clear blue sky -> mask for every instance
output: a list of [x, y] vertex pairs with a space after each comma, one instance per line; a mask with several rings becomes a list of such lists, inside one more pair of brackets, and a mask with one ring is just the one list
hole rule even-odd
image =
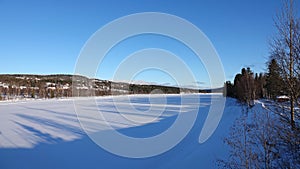
[[[29, 73], [42, 74], [73, 73], [77, 58], [82, 47], [92, 34], [104, 25], [117, 18], [130, 14], [141, 12], [161, 12], [176, 15], [189, 21], [195, 25], [207, 35], [215, 47], [220, 57], [224, 67], [227, 80], [232, 80], [234, 75], [244, 66], [249, 66], [256, 72], [261, 72], [265, 71], [265, 63], [268, 57], [268, 41], [275, 32], [273, 21], [276, 11], [280, 9], [281, 4], [281, 0], [232, 0], [228, 1], [212, 0], [197, 0], [193, 1], [181, 0], [98, 0], [90, 1], [70, 0], [62, 1], [58, 0], [40, 1], [30, 1], [0, 0], [0, 73]], [[136, 50], [145, 47], [161, 47], [171, 51], [177, 54], [185, 50], [184, 47], [179, 48], [177, 42], [170, 42], [174, 45], [158, 46], [162, 45], [166, 38], [160, 38], [161, 43], [154, 43], [158, 37], [149, 35], [142, 37], [134, 37], [133, 43], [147, 39], [145, 46], [136, 46], [125, 52], [115, 51], [115, 54], [123, 55], [127, 55]], [[98, 72], [98, 78], [111, 79], [114, 69], [120, 61], [117, 57], [111, 56], [106, 58]], [[142, 75], [137, 75], [136, 80], [152, 81], [159, 83], [172, 83], [170, 78], [160, 73], [162, 78], [153, 78], [149, 72]], [[198, 71], [197, 76], [198, 81], [204, 86], [208, 84], [205, 69], [201, 68], [201, 64], [191, 64], [191, 69]], [[182, 52], [180, 56], [184, 59], [189, 52]], [[124, 42], [128, 46], [131, 42]]]

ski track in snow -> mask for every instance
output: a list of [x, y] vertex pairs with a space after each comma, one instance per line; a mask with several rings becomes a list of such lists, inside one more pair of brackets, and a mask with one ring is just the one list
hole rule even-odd
[[[160, 155], [148, 158], [134, 159], [121, 157], [110, 153], [97, 146], [86, 134], [81, 128], [80, 124], [77, 117], [72, 99], [48, 100], [34, 100], [11, 102], [0, 102], [0, 169], [7, 169], [21, 168], [25, 169], [46, 168], [64, 169], [69, 168], [73, 169], [78, 168], [131, 168], [173, 168], [216, 168], [215, 163], [216, 159], [228, 156], [228, 147], [223, 144], [223, 139], [228, 132], [231, 125], [241, 110], [234, 99], [227, 98], [226, 106], [220, 123], [214, 134], [203, 144], [198, 144], [198, 138], [210, 107], [211, 95], [207, 94], [202, 94], [198, 95], [192, 94], [190, 95], [169, 95], [165, 96], [168, 104], [166, 105], [154, 100], [162, 98], [158, 95], [152, 95], [118, 96], [98, 97], [93, 101], [97, 103], [99, 107], [93, 107], [86, 103], [82, 108], [86, 114], [80, 118], [90, 123], [86, 131], [92, 133], [107, 130], [107, 128], [95, 128], [95, 123], [101, 123], [97, 118], [100, 110], [112, 127], [125, 135], [139, 137], [147, 137], [154, 136], [164, 131], [170, 127], [176, 118], [181, 107], [183, 111], [180, 113], [186, 113], [195, 106], [200, 106], [197, 118], [193, 127], [186, 137], [176, 146], [170, 150]], [[190, 97], [190, 102], [180, 107], [180, 97]], [[159, 117], [155, 118], [156, 114], [150, 114], [163, 108], [164, 112]], [[130, 112], [131, 108], [139, 110], [143, 113], [138, 114]], [[192, 102], [194, 97], [200, 97], [200, 104]], [[137, 123], [126, 118], [147, 122], [145, 123]], [[85, 101], [91, 100], [91, 98], [76, 98]], [[128, 98], [132, 104], [127, 103]], [[153, 101], [150, 105], [148, 101]], [[118, 114], [118, 110], [123, 112]], [[151, 106], [151, 111], [148, 111]]]

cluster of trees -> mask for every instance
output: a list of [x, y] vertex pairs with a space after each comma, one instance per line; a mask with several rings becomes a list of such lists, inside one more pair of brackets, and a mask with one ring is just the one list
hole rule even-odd
[[220, 167], [226, 168], [300, 168], [300, 112], [298, 108], [300, 107], [300, 20], [295, 13], [295, 3], [291, 0], [285, 1], [282, 11], [276, 16], [275, 25], [278, 31], [270, 44], [271, 50], [271, 55], [268, 64], [268, 73], [256, 75], [248, 68], [243, 68], [240, 74], [235, 75], [234, 83], [226, 82], [228, 96], [236, 98], [243, 103], [246, 103], [247, 107], [253, 105], [253, 99], [266, 98], [275, 100], [278, 95], [287, 95], [290, 101], [282, 103], [271, 101], [263, 105], [264, 109], [254, 109], [244, 108], [241, 117], [237, 119], [232, 127], [228, 138], [223, 141], [230, 147], [230, 156], [228, 160], [219, 160]]
[[[249, 106], [253, 106], [253, 100], [263, 98], [271, 99], [276, 100], [278, 96], [284, 95], [289, 96], [291, 95], [290, 90], [288, 85], [289, 81], [284, 78], [284, 74], [281, 68], [276, 59], [271, 57], [268, 63], [268, 73], [255, 73], [249, 68], [242, 68], [241, 73], [237, 74], [234, 79], [234, 84], [229, 81], [226, 82], [227, 92], [227, 96], [235, 98], [239, 100], [240, 102], [245, 103]], [[298, 86], [300, 86], [300, 75], [298, 78], [294, 78], [295, 85], [298, 89], [295, 89], [296, 93], [300, 92]], [[298, 94], [295, 99], [299, 97]], [[296, 103], [298, 102], [293, 102]]]
[[262, 73], [258, 74], [256, 72], [255, 76], [253, 72], [249, 67], [247, 68], [242, 68], [241, 73], [237, 74], [235, 77], [233, 85], [230, 81], [226, 81], [227, 92], [227, 96], [231, 97], [236, 98], [243, 103], [245, 103], [249, 106], [253, 106], [253, 100], [260, 98], [266, 97], [267, 96], [267, 92], [266, 85], [268, 79], [266, 75]]

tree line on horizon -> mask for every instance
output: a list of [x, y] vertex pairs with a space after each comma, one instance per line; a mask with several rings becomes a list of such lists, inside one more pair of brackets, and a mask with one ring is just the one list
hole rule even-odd
[[153, 85], [133, 84], [121, 82], [115, 82], [106, 80], [102, 80], [93, 78], [88, 78], [83, 76], [62, 74], [60, 75], [31, 75], [15, 74], [13, 75], [5, 74], [0, 76], [0, 100], [8, 100], [28, 98], [42, 99], [47, 98], [54, 98], [77, 97], [99, 96], [110, 95], [135, 94], [149, 94], [154, 93], [158, 91], [162, 94], [196, 93], [207, 93], [212, 92], [212, 90], [183, 88], [172, 86]]

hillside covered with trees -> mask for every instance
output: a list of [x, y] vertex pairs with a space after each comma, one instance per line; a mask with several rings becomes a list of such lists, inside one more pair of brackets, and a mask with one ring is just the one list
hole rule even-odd
[[32, 75], [16, 74], [12, 75], [4, 74], [0, 76], [0, 100], [20, 99], [25, 98], [59, 98], [77, 96], [97, 96], [110, 95], [133, 94], [148, 94], [154, 91], [167, 94], [211, 92], [211, 90], [201, 90], [175, 87], [171, 86], [152, 85], [138, 84], [134, 84], [119, 82], [115, 82], [111, 81], [85, 77], [76, 75], [68, 75], [64, 74], [58, 75]]

